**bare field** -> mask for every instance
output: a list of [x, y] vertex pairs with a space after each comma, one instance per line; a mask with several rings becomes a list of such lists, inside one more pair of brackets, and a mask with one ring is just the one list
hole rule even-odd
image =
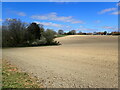
[[24, 70], [29, 73], [33, 73], [33, 75], [37, 76], [42, 84], [43, 82], [44, 87], [51, 88], [89, 88], [87, 87], [94, 88], [117, 88], [118, 86], [118, 36], [92, 36], [87, 35], [89, 36], [82, 35], [84, 36], [76, 35], [72, 35], [70, 36], [62, 37], [55, 39], [63, 44], [59, 46], [55, 46], [35, 47], [15, 48], [3, 49], [3, 58], [6, 59], [10, 60], [11, 62]]

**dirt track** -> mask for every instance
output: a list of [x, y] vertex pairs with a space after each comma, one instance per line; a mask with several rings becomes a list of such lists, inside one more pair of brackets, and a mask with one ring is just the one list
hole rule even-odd
[[81, 36], [75, 35], [77, 36], [69, 36], [58, 38], [56, 39], [62, 43], [62, 45], [58, 46], [38, 47], [19, 48], [3, 49], [3, 58], [6, 59], [10, 60], [12, 63], [17, 65], [24, 70], [30, 73], [34, 73], [32, 74], [38, 77], [45, 87], [52, 88], [52, 87], [57, 88], [61, 87], [68, 88], [72, 87], [73, 88], [75, 87], [80, 88], [78, 87], [85, 88], [89, 87], [96, 88], [117, 88], [118, 86], [118, 40], [117, 42], [118, 38], [117, 36]]

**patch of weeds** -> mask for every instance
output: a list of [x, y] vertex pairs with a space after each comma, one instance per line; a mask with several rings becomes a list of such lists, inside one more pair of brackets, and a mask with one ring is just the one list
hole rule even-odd
[[16, 66], [12, 65], [8, 62], [4, 60], [3, 59], [2, 65], [3, 63], [2, 70], [2, 81], [3, 79], [2, 83], [2, 85], [3, 83], [2, 88], [43, 88], [43, 85], [41, 83], [37, 82], [37, 78], [33, 77], [32, 77], [28, 74], [19, 70]]

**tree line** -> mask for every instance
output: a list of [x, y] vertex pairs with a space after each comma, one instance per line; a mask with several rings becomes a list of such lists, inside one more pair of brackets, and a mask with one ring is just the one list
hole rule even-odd
[[54, 40], [56, 32], [50, 29], [45, 30], [42, 24], [38, 24], [34, 22], [30, 24], [29, 24], [25, 22], [23, 22], [19, 19], [7, 19], [3, 22], [2, 29], [2, 47], [14, 47], [29, 46], [33, 46], [48, 45], [60, 45], [60, 43], [59, 42]]
[[80, 31], [77, 33], [76, 30], [72, 30], [66, 33], [66, 32], [63, 31], [65, 30], [58, 30], [58, 34], [63, 35], [120, 35], [120, 31], [115, 31], [108, 33], [107, 31], [99, 32], [87, 33]]
[[76, 34], [76, 30], [72, 30], [66, 33], [66, 32], [63, 31], [65, 30], [58, 30], [58, 32], [53, 31], [55, 30], [49, 29], [45, 30], [42, 24], [38, 24], [34, 22], [30, 23], [31, 24], [24, 22], [23, 22], [19, 19], [7, 19], [3, 22], [2, 27], [2, 47], [16, 47], [29, 46], [33, 46], [50, 45], [60, 45], [60, 42], [56, 41], [55, 42], [55, 38], [60, 36], [61, 35], [120, 35], [120, 32], [114, 32], [108, 33], [107, 31], [101, 32], [85, 33], [81, 32], [81, 31], [77, 33]]

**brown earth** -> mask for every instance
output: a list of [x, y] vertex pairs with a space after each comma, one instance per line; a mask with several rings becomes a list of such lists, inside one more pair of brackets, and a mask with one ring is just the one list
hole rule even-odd
[[3, 49], [3, 58], [10, 60], [13, 63], [24, 70], [29, 73], [33, 73], [33, 75], [37, 76], [42, 84], [43, 82], [44, 87], [51, 88], [89, 88], [87, 87], [94, 88], [117, 88], [118, 86], [118, 36], [88, 36], [82, 35], [84, 36], [76, 35], [72, 35], [70, 36], [62, 37], [55, 39], [63, 44], [59, 46], [55, 46], [35, 47], [15, 48]]

